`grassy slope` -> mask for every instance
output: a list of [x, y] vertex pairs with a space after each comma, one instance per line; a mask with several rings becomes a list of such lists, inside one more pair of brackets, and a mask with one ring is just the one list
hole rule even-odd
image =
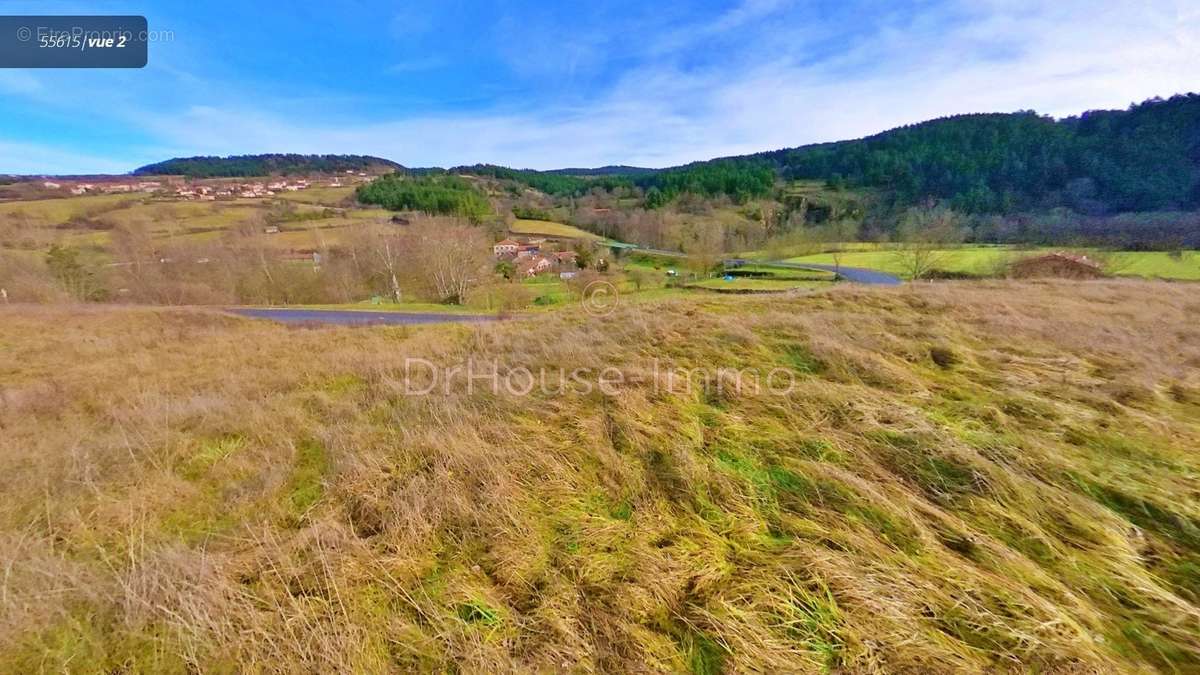
[[1116, 252], [1111, 255], [1118, 275], [1128, 276], [1156, 277], [1185, 280], [1200, 280], [1200, 251], [1185, 251], [1179, 258], [1175, 258], [1164, 252]]
[[[1200, 280], [1200, 252], [1187, 251], [1177, 260], [1165, 252], [1117, 252], [1106, 255], [1111, 259], [1113, 273], [1122, 276], [1155, 277], [1184, 280]], [[1004, 262], [1043, 252], [1063, 250], [1059, 247], [1036, 250], [1020, 250], [1002, 246], [968, 246], [939, 252], [935, 267], [942, 270], [983, 276], [993, 274]], [[841, 265], [882, 270], [896, 274], [904, 274], [904, 265], [895, 252], [884, 249], [876, 250], [850, 250], [841, 255]], [[808, 262], [833, 264], [833, 256], [825, 253], [791, 258], [791, 262]]]
[[43, 225], [50, 225], [103, 212], [127, 204], [133, 204], [141, 200], [144, 196], [139, 194], [109, 194], [92, 196], [78, 196], [56, 199], [4, 202], [0, 202], [0, 214], [17, 216], [28, 219], [32, 224]]
[[[496, 325], [424, 328], [298, 329], [183, 310], [0, 307], [0, 491], [0, 569], [0, 670], [268, 670], [539, 670], [798, 671], [975, 672], [1015, 668], [1083, 672], [1196, 669], [1200, 663], [1200, 458], [1200, 306], [1187, 287], [1131, 282], [1091, 284], [945, 284], [902, 289], [852, 288], [801, 298], [705, 297], [623, 305], [603, 320], [574, 310]], [[516, 395], [459, 384], [431, 397], [405, 396], [406, 357], [450, 366], [467, 360], [533, 370], [618, 367], [628, 380], [612, 392]], [[718, 367], [789, 371], [798, 384], [789, 395], [650, 382], [672, 368]]]
[[[89, 196], [33, 201], [0, 203], [0, 217], [13, 217], [42, 228], [40, 249], [54, 241], [84, 248], [107, 260], [112, 241], [110, 230], [74, 229], [59, 226], [75, 218], [89, 217], [113, 226], [142, 227], [157, 239], [169, 244], [201, 244], [218, 240], [224, 233], [242, 224], [263, 222], [271, 199], [202, 202], [166, 201], [137, 194]], [[390, 211], [372, 208], [350, 208], [338, 217], [290, 221], [282, 224], [280, 233], [264, 239], [265, 245], [286, 250], [323, 248], [341, 243], [345, 227], [361, 219], [382, 219], [390, 217]], [[353, 188], [313, 188], [307, 191], [281, 194], [279, 198], [296, 200], [299, 211], [316, 210], [341, 202]], [[306, 195], [298, 200], [295, 195]]]
[[342, 187], [314, 187], [294, 192], [282, 192], [277, 195], [279, 198], [297, 202], [335, 206], [341, 205], [355, 193], [355, 186], [344, 186]]
[[525, 219], [515, 219], [510, 229], [510, 232], [527, 235], [536, 235], [591, 240], [599, 240], [603, 238], [594, 234], [566, 224], [555, 222]]

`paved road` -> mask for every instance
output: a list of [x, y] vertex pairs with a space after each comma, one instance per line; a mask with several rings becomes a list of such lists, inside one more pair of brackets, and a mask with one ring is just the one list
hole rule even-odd
[[864, 268], [849, 267], [815, 263], [792, 263], [780, 261], [756, 262], [752, 264], [794, 269], [800, 269], [833, 272], [850, 282], [877, 285], [898, 285], [902, 282], [898, 277], [881, 271]]
[[[881, 271], [864, 268], [850, 267], [816, 263], [794, 263], [782, 261], [764, 261], [744, 259], [731, 259], [723, 261], [729, 266], [753, 265], [784, 268], [832, 272], [836, 273], [846, 280], [851, 282], [876, 285], [898, 285], [902, 283], [898, 277]], [[661, 256], [686, 259], [687, 255], [681, 252], [639, 247], [632, 250], [637, 252]]]
[[411, 313], [380, 311], [290, 309], [285, 308], [231, 308], [230, 312], [244, 317], [267, 319], [290, 324], [372, 325], [413, 325], [460, 322], [493, 321], [496, 317], [488, 316], [443, 314], [437, 313]]

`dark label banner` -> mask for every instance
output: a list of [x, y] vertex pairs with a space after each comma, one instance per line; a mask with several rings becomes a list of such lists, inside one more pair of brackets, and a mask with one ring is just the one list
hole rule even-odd
[[146, 65], [148, 57], [148, 43], [153, 37], [148, 31], [146, 18], [142, 16], [0, 16], [0, 68], [140, 68]]

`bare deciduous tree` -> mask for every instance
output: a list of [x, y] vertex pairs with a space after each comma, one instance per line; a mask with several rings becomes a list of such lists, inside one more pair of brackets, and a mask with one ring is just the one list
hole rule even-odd
[[899, 246], [894, 253], [905, 275], [914, 280], [926, 277], [944, 261], [946, 248], [961, 243], [965, 235], [961, 216], [952, 210], [944, 207], [923, 208], [911, 208], [903, 218], [898, 232]]
[[686, 237], [683, 248], [688, 257], [688, 267], [699, 277], [709, 276], [722, 260], [724, 249], [723, 234], [718, 227], [702, 225], [694, 225], [691, 234]]
[[480, 228], [455, 222], [448, 219], [429, 219], [419, 221], [407, 227], [400, 238], [402, 267], [399, 276], [426, 298], [439, 302], [465, 304], [470, 289], [488, 280], [491, 272], [490, 240]]

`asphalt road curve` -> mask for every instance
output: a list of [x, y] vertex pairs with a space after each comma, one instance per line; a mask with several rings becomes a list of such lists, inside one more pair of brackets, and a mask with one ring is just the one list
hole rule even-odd
[[282, 308], [230, 308], [230, 312], [244, 317], [266, 319], [289, 324], [322, 324], [347, 326], [370, 325], [417, 325], [461, 322], [494, 321], [496, 317], [488, 316], [443, 314], [439, 313], [414, 313], [379, 311], [295, 309]]
[[900, 285], [901, 281], [898, 277], [881, 271], [864, 268], [849, 267], [815, 263], [799, 263], [773, 262], [766, 264], [779, 267], [834, 272], [849, 282], [878, 285]]

